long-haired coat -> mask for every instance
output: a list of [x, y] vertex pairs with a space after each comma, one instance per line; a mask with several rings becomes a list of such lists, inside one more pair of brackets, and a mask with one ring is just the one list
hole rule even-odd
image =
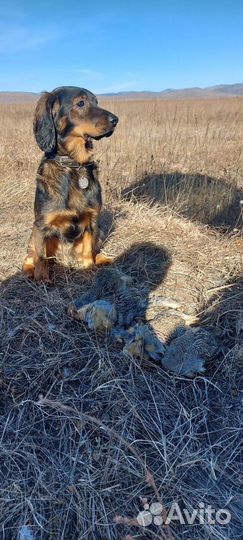
[[96, 254], [96, 247], [98, 226], [97, 225], [102, 203], [101, 188], [98, 178], [98, 171], [97, 166], [93, 160], [92, 147], [92, 140], [110, 136], [113, 132], [118, 121], [117, 116], [110, 112], [99, 107], [96, 96], [87, 90], [76, 87], [60, 87], [49, 93], [45, 92], [37, 103], [34, 121], [34, 132], [37, 143], [44, 153], [37, 172], [35, 203], [35, 219], [23, 267], [24, 272], [37, 280], [49, 281], [49, 260], [54, 258], [59, 245], [60, 241], [68, 241], [72, 243], [73, 253], [83, 269], [88, 269], [94, 264], [101, 264], [107, 262], [106, 258], [101, 254]]

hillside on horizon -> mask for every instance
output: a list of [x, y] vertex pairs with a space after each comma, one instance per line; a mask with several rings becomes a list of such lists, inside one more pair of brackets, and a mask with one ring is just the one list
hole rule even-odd
[[[102, 98], [111, 97], [115, 99], [124, 99], [128, 100], [141, 99], [204, 99], [220, 98], [243, 96], [243, 83], [237, 83], [235, 84], [223, 84], [204, 88], [196, 87], [180, 89], [166, 89], [158, 92], [143, 90], [145, 91], [125, 91], [114, 93], [97, 94]], [[0, 104], [28, 103], [35, 102], [40, 94], [31, 92], [0, 91]]]

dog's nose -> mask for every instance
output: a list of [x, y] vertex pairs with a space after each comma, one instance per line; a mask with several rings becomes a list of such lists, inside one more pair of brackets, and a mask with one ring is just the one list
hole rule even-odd
[[114, 115], [110, 115], [109, 118], [110, 123], [115, 127], [117, 125], [118, 121], [118, 117], [117, 117]]

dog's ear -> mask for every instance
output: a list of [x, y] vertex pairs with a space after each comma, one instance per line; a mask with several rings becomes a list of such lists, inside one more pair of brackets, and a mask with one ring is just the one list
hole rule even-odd
[[33, 125], [34, 133], [37, 143], [43, 152], [50, 153], [54, 151], [56, 147], [56, 130], [53, 117], [52, 108], [54, 104], [55, 97], [52, 93], [44, 92], [42, 96], [39, 100], [36, 107]]

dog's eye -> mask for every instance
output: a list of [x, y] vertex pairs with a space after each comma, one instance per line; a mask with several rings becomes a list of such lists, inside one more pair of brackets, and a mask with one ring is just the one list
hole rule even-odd
[[77, 104], [79, 107], [83, 107], [85, 104], [84, 100], [80, 100]]

